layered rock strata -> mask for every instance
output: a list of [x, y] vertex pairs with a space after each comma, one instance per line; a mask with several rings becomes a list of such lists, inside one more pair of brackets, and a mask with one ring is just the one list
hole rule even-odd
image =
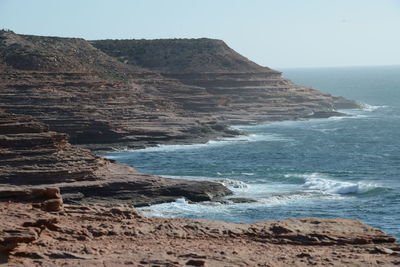
[[231, 136], [238, 133], [228, 129], [209, 116], [200, 115], [193, 111], [187, 110], [183, 107], [194, 106], [199, 98], [204, 99], [205, 88], [185, 85], [177, 81], [163, 77], [158, 73], [135, 66], [124, 64], [100, 51], [83, 39], [47, 37], [21, 35], [2, 31], [0, 35], [0, 107], [12, 113], [31, 115], [50, 126], [51, 130], [69, 134], [73, 144], [98, 144], [99, 148], [109, 149], [113, 147], [112, 143], [122, 146], [129, 145], [135, 148], [169, 142], [190, 142], [194, 139], [205, 141], [214, 136]]
[[[119, 42], [111, 41], [116, 47], [101, 47], [107, 55], [83, 39], [29, 36], [0, 31], [0, 107], [21, 115], [9, 114], [0, 109], [0, 262], [9, 266], [60, 265], [108, 266], [125, 265], [178, 266], [237, 266], [340, 265], [353, 266], [398, 265], [400, 248], [393, 237], [355, 220], [336, 219], [328, 220], [312, 218], [248, 224], [239, 224], [202, 220], [144, 218], [130, 204], [139, 206], [174, 200], [182, 196], [192, 201], [211, 200], [232, 193], [219, 183], [187, 181], [140, 174], [134, 168], [110, 161], [69, 143], [67, 134], [54, 131], [69, 133], [75, 143], [100, 145], [110, 149], [111, 143], [131, 144], [135, 147], [171, 142], [190, 142], [223, 135], [230, 136], [238, 133], [229, 130], [220, 122], [233, 123], [243, 120], [250, 121], [291, 119], [335, 115], [335, 108], [350, 108], [358, 106], [354, 102], [320, 93], [309, 88], [298, 86], [280, 77], [280, 73], [257, 65], [231, 50], [223, 42], [212, 40], [175, 40], [133, 43], [128, 41], [128, 51]], [[41, 122], [25, 114], [31, 114]]]
[[17, 190], [14, 194], [22, 189], [28, 189], [34, 186], [44, 188], [50, 186], [57, 186], [69, 201], [87, 201], [91, 200], [104, 201], [116, 200], [134, 204], [138, 206], [176, 200], [180, 197], [184, 197], [192, 201], [204, 201], [230, 194], [230, 190], [218, 183], [188, 181], [141, 174], [132, 167], [112, 162], [94, 154], [87, 150], [72, 145], [68, 143], [67, 135], [49, 131], [47, 126], [28, 116], [9, 114], [0, 110], [0, 187], [2, 191], [0, 199], [13, 195], [13, 190]]
[[281, 76], [282, 73], [259, 65], [242, 56], [226, 45], [222, 40], [204, 39], [128, 40], [102, 40], [90, 42], [95, 46], [111, 56], [118, 58], [132, 65], [144, 67], [159, 72], [162, 76], [177, 80], [186, 85], [205, 88], [207, 94], [202, 101], [193, 107], [200, 112], [219, 115], [221, 119], [230, 123], [258, 121], [267, 121], [319, 117], [328, 117], [334, 115], [340, 115], [336, 109], [359, 108], [359, 104], [353, 101], [323, 93], [311, 88], [297, 85]]
[[253, 121], [280, 120], [338, 115], [334, 109], [359, 107], [355, 102], [321, 93], [313, 89], [296, 85], [281, 77], [281, 73], [255, 64], [234, 51], [221, 41], [208, 39], [140, 41], [136, 40], [118, 41], [113, 40], [89, 42], [82, 39], [19, 35], [12, 32], [0, 31], [0, 107], [12, 113], [31, 115], [50, 126], [51, 130], [69, 134], [73, 144], [88, 145], [92, 148], [109, 150], [116, 146], [137, 148], [160, 144], [204, 142], [212, 138], [237, 136], [238, 131], [228, 130], [227, 125], [235, 123], [248, 123]]
[[313, 265], [324, 266], [392, 266], [400, 263], [400, 247], [394, 238], [377, 229], [363, 224], [356, 220], [307, 218], [291, 220], [257, 222], [253, 224], [236, 224], [217, 221], [201, 220], [148, 218], [143, 217], [130, 206], [120, 205], [64, 205], [61, 212], [47, 212], [38, 208], [34, 208], [28, 203], [16, 202], [0, 202], [0, 260], [10, 266], [75, 266], [79, 265], [90, 266], [120, 266], [124, 265], [143, 266], [305, 266]]

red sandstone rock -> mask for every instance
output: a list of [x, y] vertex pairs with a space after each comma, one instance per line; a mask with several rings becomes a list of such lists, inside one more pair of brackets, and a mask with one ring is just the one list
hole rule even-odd
[[[144, 147], [158, 144], [204, 142], [211, 138], [236, 135], [237, 131], [230, 130], [224, 125], [232, 123], [247, 123], [254, 121], [278, 120], [339, 115], [333, 108], [354, 108], [360, 106], [355, 102], [325, 94], [306, 87], [297, 85], [281, 77], [281, 73], [258, 65], [238, 54], [221, 41], [208, 39], [143, 41], [139, 40], [103, 41], [89, 42], [82, 39], [33, 36], [0, 31], [0, 77], [0, 107], [12, 113], [29, 114], [51, 126], [51, 130], [69, 134], [73, 143], [85, 144], [97, 149], [110, 149], [116, 146]], [[122, 63], [116, 59], [129, 62]]]
[[[238, 224], [205, 220], [146, 218], [139, 215], [132, 207], [121, 205], [98, 204], [84, 205], [66, 205], [63, 213], [49, 217], [49, 214], [39, 209], [31, 209], [29, 204], [2, 202], [0, 206], [0, 248], [7, 248], [9, 266], [31, 265], [74, 266], [78, 265], [93, 266], [100, 264], [104, 266], [128, 265], [205, 266], [286, 266], [328, 265], [339, 266], [389, 266], [397, 264], [399, 258], [395, 251], [399, 251], [400, 247], [394, 238], [375, 228], [363, 224], [356, 220], [340, 219], [324, 219], [310, 218], [291, 220], [257, 222], [253, 224]], [[27, 245], [17, 246], [23, 243]]]
[[[131, 206], [111, 204], [111, 200], [142, 205], [172, 200], [183, 196], [195, 201], [208, 200], [231, 192], [220, 184], [177, 180], [138, 174], [133, 168], [112, 162], [68, 143], [68, 135], [50, 131], [46, 125], [24, 115], [17, 116], [0, 111], [0, 200], [0, 261], [10, 266], [56, 265], [113, 266], [119, 265], [196, 266], [297, 266], [319, 265], [358, 266], [399, 265], [400, 261], [397, 253], [400, 249], [394, 238], [379, 230], [356, 221], [342, 219], [328, 220], [312, 218], [241, 224], [202, 220], [144, 218]], [[280, 77], [280, 73], [257, 65], [234, 53], [221, 42], [207, 41], [218, 53], [193, 54], [212, 63], [204, 73], [204, 66], [197, 60], [183, 72], [158, 61], [158, 71], [150, 71], [137, 66], [124, 64], [106, 55], [82, 39], [35, 37], [0, 31], [0, 107], [13, 112], [32, 115], [42, 121], [49, 123], [51, 129], [70, 133], [75, 143], [96, 143], [113, 142], [137, 146], [207, 139], [216, 136], [237, 134], [218, 123], [223, 122], [294, 119], [301, 117], [330, 116], [334, 107], [355, 107], [355, 103], [296, 85]], [[93, 201], [88, 205], [64, 205], [58, 189], [50, 187], [57, 186], [69, 200]], [[220, 64], [222, 53], [227, 55], [228, 65]], [[128, 61], [138, 59], [127, 53]]]
[[[17, 199], [26, 201], [45, 200], [40, 207], [48, 211], [58, 211], [62, 209], [62, 202], [59, 190], [66, 196], [65, 200], [70, 201], [90, 200], [95, 201], [114, 200], [118, 202], [126, 202], [138, 206], [171, 201], [181, 197], [194, 201], [202, 201], [211, 200], [231, 193], [231, 191], [219, 183], [187, 181], [140, 174], [133, 168], [129, 166], [115, 163], [94, 154], [87, 150], [72, 145], [68, 143], [67, 135], [49, 131], [47, 127], [31, 117], [9, 114], [0, 110], [0, 150], [4, 150], [0, 155], [0, 200]], [[54, 186], [60, 189], [49, 188]]]

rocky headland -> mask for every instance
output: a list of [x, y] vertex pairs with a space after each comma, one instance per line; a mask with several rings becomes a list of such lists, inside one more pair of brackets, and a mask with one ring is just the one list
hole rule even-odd
[[0, 107], [11, 113], [30, 115], [47, 124], [52, 130], [69, 134], [72, 143], [86, 145], [93, 149], [108, 150], [117, 147], [137, 148], [160, 144], [204, 142], [213, 138], [234, 136], [240, 133], [226, 127], [235, 123], [248, 123], [260, 121], [294, 119], [340, 115], [336, 109], [361, 107], [356, 102], [317, 91], [311, 88], [297, 85], [281, 77], [281, 73], [258, 65], [230, 49], [223, 41], [210, 39], [134, 40], [120, 40], [88, 41], [81, 39], [19, 35], [12, 32], [0, 31]]
[[323, 117], [338, 115], [337, 109], [360, 108], [359, 103], [339, 97], [333, 96], [304, 86], [300, 86], [282, 77], [282, 73], [259, 65], [249, 60], [229, 47], [221, 40], [203, 38], [201, 39], [120, 40], [106, 40], [90, 41], [93, 45], [109, 55], [129, 64], [146, 68], [159, 73], [164, 77], [176, 80], [188, 86], [203, 87], [205, 91], [204, 96], [184, 107], [188, 109], [193, 109], [203, 114], [218, 116], [218, 119], [228, 124], [257, 122], [262, 121], [291, 120], [302, 118]]
[[172, 201], [183, 197], [190, 201], [219, 201], [232, 192], [221, 183], [188, 181], [141, 174], [133, 168], [96, 155], [86, 148], [109, 150], [115, 147], [137, 148], [162, 144], [204, 142], [212, 138], [228, 137], [240, 134], [227, 126], [232, 124], [341, 115], [336, 109], [361, 107], [356, 102], [327, 94], [294, 83], [281, 77], [281, 73], [258, 65], [235, 52], [222, 41], [207, 39], [142, 40], [118, 40], [88, 41], [81, 39], [19, 35], [9, 31], [0, 31], [0, 264], [11, 266], [56, 266], [60, 265], [107, 266], [131, 265], [136, 266], [298, 266], [318, 265], [349, 266], [391, 266], [400, 264], [400, 247], [394, 238], [379, 230], [355, 220], [337, 219], [326, 220], [314, 218], [241, 224], [204, 220], [145, 218], [132, 207]]

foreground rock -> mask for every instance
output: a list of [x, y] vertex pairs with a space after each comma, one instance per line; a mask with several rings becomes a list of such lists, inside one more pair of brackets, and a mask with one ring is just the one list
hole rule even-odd
[[217, 221], [201, 220], [144, 218], [130, 206], [118, 205], [63, 205], [63, 212], [53, 212], [49, 213], [37, 208], [32, 209], [30, 203], [0, 202], [0, 250], [3, 254], [1, 261], [9, 266], [99, 266], [118, 266], [122, 265], [145, 266], [304, 266], [312, 265], [325, 266], [390, 266], [400, 264], [400, 247], [392, 237], [379, 230], [363, 224], [356, 220], [307, 218], [303, 219], [259, 222], [252, 224], [236, 224]]
[[[219, 183], [188, 181], [141, 174], [131, 167], [126, 165], [114, 163], [106, 159], [96, 155], [87, 150], [72, 145], [68, 143], [67, 135], [49, 131], [46, 125], [38, 122], [29, 116], [25, 116], [9, 114], [0, 110], [0, 199], [12, 198], [16, 196], [21, 199], [25, 199], [29, 196], [43, 194], [42, 189], [54, 186], [59, 187], [66, 201], [111, 201], [126, 202], [138, 206], [171, 201], [181, 197], [184, 197], [192, 201], [205, 201], [220, 197], [231, 193], [231, 191]], [[47, 203], [49, 209], [58, 203]]]

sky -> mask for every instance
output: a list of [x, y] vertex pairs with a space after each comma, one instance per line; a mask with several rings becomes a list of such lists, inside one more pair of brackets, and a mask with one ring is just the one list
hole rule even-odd
[[51, 36], [79, 37], [91, 40], [98, 39], [147, 39], [170, 38], [197, 38], [204, 37], [222, 39], [231, 47], [243, 55], [261, 65], [276, 68], [359, 66], [400, 65], [400, 0], [111, 0], [0, 0], [0, 28], [12, 30], [17, 33]]

